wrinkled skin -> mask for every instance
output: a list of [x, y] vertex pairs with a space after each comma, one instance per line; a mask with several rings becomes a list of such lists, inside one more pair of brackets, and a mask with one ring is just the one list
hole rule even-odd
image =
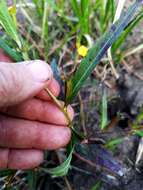
[[[43, 162], [43, 150], [54, 150], [64, 146], [70, 141], [71, 133], [70, 129], [67, 127], [68, 123], [64, 115], [57, 107], [50, 98], [44, 90], [46, 86], [57, 97], [60, 91], [60, 87], [56, 80], [53, 78], [53, 74], [51, 69], [49, 65], [44, 62], [39, 60], [33, 61], [29, 61], [21, 63], [15, 63], [13, 64], [11, 59], [0, 49], [0, 169], [6, 169], [4, 168], [15, 169], [30, 169], [36, 167]], [[71, 119], [73, 119], [74, 112], [70, 105], [68, 107], [68, 112]]]

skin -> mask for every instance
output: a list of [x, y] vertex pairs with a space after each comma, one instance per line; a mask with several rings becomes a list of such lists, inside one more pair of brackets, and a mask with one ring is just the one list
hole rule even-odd
[[[0, 169], [31, 169], [36, 167], [43, 162], [43, 150], [54, 150], [66, 146], [69, 141], [70, 141], [71, 133], [70, 129], [67, 127], [68, 123], [64, 115], [52, 101], [44, 90], [45, 86], [56, 96], [58, 96], [60, 92], [60, 87], [57, 81], [53, 78], [53, 74], [51, 69], [49, 65], [42, 61], [38, 60], [19, 63], [13, 64], [11, 59], [0, 49]], [[68, 109], [68, 113], [72, 121], [74, 116], [74, 112], [71, 106], [69, 104]]]

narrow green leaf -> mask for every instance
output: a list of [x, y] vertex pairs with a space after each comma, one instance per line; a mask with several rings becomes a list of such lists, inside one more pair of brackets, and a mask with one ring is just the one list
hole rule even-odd
[[71, 4], [74, 12], [79, 19], [80, 19], [81, 13], [81, 9], [80, 11], [79, 5], [77, 1], [78, 0], [71, 0]]
[[29, 187], [30, 190], [35, 190], [36, 189], [37, 177], [37, 172], [33, 170], [31, 170], [27, 172], [28, 176], [27, 174], [27, 179]]
[[74, 150], [74, 147], [73, 147], [67, 159], [60, 165], [56, 167], [51, 169], [47, 169], [43, 168], [42, 170], [49, 173], [54, 177], [60, 177], [65, 176], [68, 172], [68, 171], [70, 168], [70, 164], [72, 159], [72, 155]]
[[108, 25], [111, 20], [113, 22], [115, 11], [115, 4], [114, 0], [108, 0], [106, 3], [105, 11], [102, 26], [103, 24], [103, 32], [104, 30], [104, 26], [106, 29]]
[[138, 115], [137, 116], [135, 120], [132, 125], [132, 127], [133, 129], [138, 128], [141, 123], [143, 120], [143, 108], [141, 108]]
[[121, 143], [123, 142], [123, 138], [116, 138], [118, 139], [113, 139], [108, 141], [105, 146], [105, 147], [110, 149], [114, 149], [115, 147], [116, 146]]
[[71, 79], [67, 81], [66, 90], [66, 102], [67, 104], [71, 103], [84, 83], [85, 81], [100, 61], [103, 56], [104, 56], [108, 49], [114, 43], [124, 30], [133, 18], [133, 17], [142, 3], [142, 1], [140, 0], [136, 0], [136, 2], [128, 9], [126, 14], [121, 17], [116, 23], [112, 25], [110, 29], [103, 35], [103, 37], [98, 40], [95, 45], [89, 51], [86, 57], [81, 62], [79, 67], [75, 73], [71, 78]]
[[138, 135], [138, 136], [143, 137], [143, 131], [139, 130], [134, 133]]
[[47, 0], [44, 0], [43, 16], [42, 21], [42, 33], [41, 37], [43, 40], [48, 38], [48, 4]]
[[15, 23], [14, 22], [8, 11], [7, 5], [5, 0], [1, 0], [0, 5], [0, 25], [2, 25], [2, 26], [8, 35], [16, 42], [19, 47], [20, 49], [21, 47], [21, 43], [19, 39]]
[[113, 45], [112, 48], [112, 53], [114, 54], [119, 47], [123, 44], [125, 40], [128, 35], [133, 29], [141, 20], [143, 17], [143, 10], [141, 11], [140, 12], [135, 18], [127, 27], [120, 37], [118, 39]]
[[119, 0], [118, 3], [115, 15], [114, 20], [115, 23], [120, 17], [123, 11], [123, 9], [125, 5], [126, 0]]
[[101, 107], [101, 126], [100, 126], [102, 130], [107, 126], [108, 119], [107, 118], [107, 99], [106, 90], [103, 90], [102, 100]]
[[0, 170], [0, 177], [3, 177], [15, 174], [16, 170], [11, 170], [7, 169], [5, 170]]
[[93, 190], [99, 190], [101, 187], [101, 181], [99, 181], [90, 189]]
[[18, 52], [17, 52], [9, 46], [7, 44], [3, 38], [0, 38], [0, 48], [2, 48], [13, 60], [18, 62], [23, 60], [21, 54]]
[[71, 0], [71, 5], [74, 13], [78, 19], [80, 28], [80, 35], [83, 36], [81, 35], [89, 33], [89, 23], [90, 7], [90, 1], [88, 0], [83, 0], [79, 2], [77, 1], [79, 0]]

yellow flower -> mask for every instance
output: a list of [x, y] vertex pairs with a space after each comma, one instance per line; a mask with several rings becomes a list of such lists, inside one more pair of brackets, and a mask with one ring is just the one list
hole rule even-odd
[[86, 56], [88, 51], [88, 47], [84, 46], [86, 45], [81, 45], [79, 40], [77, 40], [76, 43], [77, 52], [79, 56], [85, 57]]
[[77, 51], [80, 56], [85, 57], [87, 55], [88, 49], [86, 46], [82, 45], [81, 45], [77, 47]]
[[82, 45], [78, 47], [80, 48], [77, 49], [78, 54], [83, 57], [85, 57], [87, 55], [88, 49], [86, 46]]

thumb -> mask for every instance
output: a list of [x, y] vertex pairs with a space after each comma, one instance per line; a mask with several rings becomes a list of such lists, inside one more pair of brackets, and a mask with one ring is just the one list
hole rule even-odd
[[34, 96], [45, 87], [46, 84], [50, 82], [50, 80], [53, 76], [52, 71], [49, 65], [43, 61], [37, 60], [33, 61], [28, 61], [17, 63], [10, 63], [0, 62], [0, 107], [8, 106], [16, 104], [30, 97]]

